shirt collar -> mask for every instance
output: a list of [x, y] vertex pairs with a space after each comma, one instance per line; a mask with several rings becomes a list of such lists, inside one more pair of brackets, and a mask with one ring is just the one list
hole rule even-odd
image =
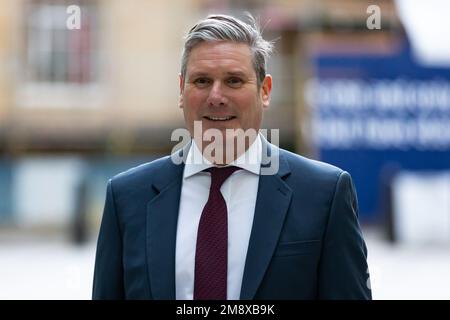
[[[261, 164], [262, 145], [260, 135], [258, 134], [255, 140], [252, 144], [247, 151], [238, 158], [229, 164], [231, 166], [235, 166], [243, 169], [253, 173], [259, 176]], [[188, 154], [186, 160], [183, 176], [183, 178], [187, 178], [196, 174], [204, 170], [214, 166], [208, 159], [204, 158], [200, 150], [196, 144], [194, 139], [192, 139]]]

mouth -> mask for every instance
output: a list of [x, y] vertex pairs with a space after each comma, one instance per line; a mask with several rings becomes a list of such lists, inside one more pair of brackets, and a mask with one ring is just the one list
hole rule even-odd
[[205, 116], [202, 118], [204, 118], [211, 121], [227, 121], [237, 118], [234, 116], [220, 116], [222, 117], [216, 116]]

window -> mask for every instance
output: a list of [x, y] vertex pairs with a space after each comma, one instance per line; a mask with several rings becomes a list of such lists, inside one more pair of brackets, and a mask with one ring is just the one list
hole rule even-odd
[[[83, 90], [89, 95], [99, 83], [100, 78], [99, 71], [99, 49], [98, 40], [99, 36], [98, 9], [95, 1], [69, 0], [28, 0], [25, 5], [23, 61], [19, 97], [19, 105], [30, 106], [40, 105], [45, 106], [64, 106], [71, 105], [70, 100], [79, 97]], [[73, 12], [67, 12], [67, 8], [72, 5], [77, 5], [80, 9], [80, 29], [69, 29], [66, 22]], [[44, 101], [36, 98], [41, 97]], [[79, 102], [80, 106], [85, 105]]]
[[81, 20], [81, 29], [68, 30], [66, 22], [70, 14], [67, 13], [67, 7], [77, 1], [68, 2], [62, 1], [31, 1], [27, 7], [26, 13], [27, 17], [26, 22], [27, 48], [26, 52], [27, 80], [33, 82], [55, 82], [78, 83], [87, 83], [95, 81], [97, 77], [97, 54], [95, 36], [96, 38], [96, 7], [91, 3], [79, 3]]

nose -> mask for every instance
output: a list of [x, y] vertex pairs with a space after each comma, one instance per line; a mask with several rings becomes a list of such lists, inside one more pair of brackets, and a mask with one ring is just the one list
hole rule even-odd
[[207, 100], [208, 106], [212, 107], [225, 106], [227, 103], [227, 99], [224, 94], [221, 82], [219, 81], [215, 81], [213, 85], [211, 87]]

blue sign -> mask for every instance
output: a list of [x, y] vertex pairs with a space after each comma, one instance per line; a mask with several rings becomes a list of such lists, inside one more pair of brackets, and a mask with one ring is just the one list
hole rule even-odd
[[307, 84], [306, 94], [313, 111], [312, 125], [315, 142], [319, 152], [320, 159], [338, 166], [350, 172], [354, 180], [358, 194], [361, 219], [372, 223], [382, 218], [383, 204], [383, 181], [395, 170], [401, 169], [414, 170], [441, 170], [450, 168], [450, 69], [431, 68], [418, 65], [412, 57], [410, 48], [406, 43], [402, 51], [390, 56], [320, 54], [312, 58], [317, 77]]

